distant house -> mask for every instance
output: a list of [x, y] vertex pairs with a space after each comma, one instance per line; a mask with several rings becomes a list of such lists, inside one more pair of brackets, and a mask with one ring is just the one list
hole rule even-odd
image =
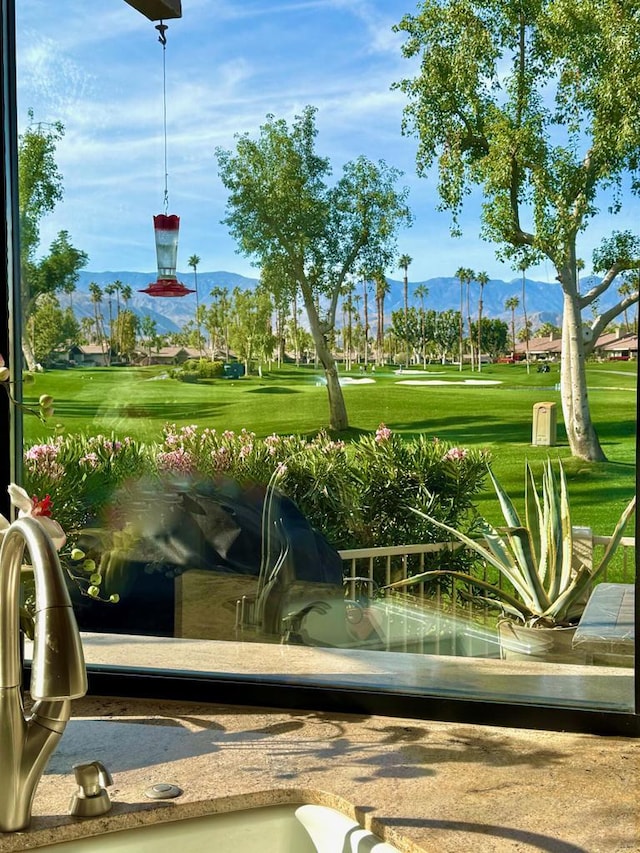
[[[558, 332], [547, 336], [531, 338], [528, 343], [528, 347], [529, 359], [533, 361], [548, 360], [554, 360], [559, 359], [562, 349], [561, 336]], [[525, 358], [527, 351], [527, 343], [523, 341], [516, 342], [515, 351], [517, 358]]]
[[637, 359], [638, 345], [638, 339], [637, 335], [633, 335], [623, 334], [620, 328], [614, 332], [605, 334], [599, 337], [594, 348], [594, 353], [599, 357], [605, 359], [613, 359], [624, 360]]
[[636, 360], [638, 356], [638, 335], [626, 335], [624, 336], [616, 337], [612, 340], [608, 341], [601, 345], [601, 339], [598, 340], [598, 354], [603, 358], [615, 360]]
[[150, 365], [154, 364], [159, 365], [179, 365], [192, 358], [199, 358], [201, 355], [200, 351], [194, 348], [173, 346], [162, 347], [158, 350], [147, 353], [138, 353], [136, 357], [136, 363], [143, 365]]
[[85, 366], [108, 366], [110, 363], [110, 352], [108, 347], [106, 350], [100, 345], [86, 344], [74, 345], [62, 356], [63, 359], [75, 364]]
[[[603, 359], [630, 360], [637, 359], [638, 347], [638, 335], [622, 335], [620, 328], [614, 332], [601, 335], [596, 342], [593, 353], [596, 357]], [[556, 360], [560, 358], [562, 350], [561, 334], [556, 333], [548, 336], [529, 339], [529, 359], [533, 361], [546, 360]], [[517, 342], [516, 347], [516, 356], [523, 359], [526, 352], [526, 342]]]

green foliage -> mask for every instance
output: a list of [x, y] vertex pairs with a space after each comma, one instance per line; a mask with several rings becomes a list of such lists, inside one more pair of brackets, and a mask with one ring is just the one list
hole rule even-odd
[[[489, 318], [483, 317], [481, 327], [482, 350], [494, 358], [506, 352], [508, 344], [509, 327], [504, 321], [496, 318]], [[471, 335], [476, 341], [478, 338], [478, 321], [471, 321]]]
[[149, 458], [146, 446], [127, 437], [121, 440], [112, 435], [108, 437], [104, 436], [67, 435], [54, 438], [47, 442], [34, 445], [25, 450], [23, 474], [26, 487], [31, 494], [50, 495], [55, 507], [55, 518], [70, 537], [102, 512], [112, 498], [115, 491], [128, 479], [143, 475], [149, 468]]
[[563, 466], [559, 463], [557, 476], [549, 460], [543, 469], [542, 490], [538, 490], [531, 467], [526, 465], [524, 519], [519, 515], [511, 499], [490, 470], [490, 475], [505, 523], [504, 527], [497, 528], [482, 518], [477, 526], [484, 540], [484, 545], [451, 526], [425, 514], [417, 508], [413, 510], [459, 540], [479, 556], [485, 563], [498, 571], [501, 579], [508, 581], [508, 588], [462, 572], [432, 571], [416, 576], [414, 580], [426, 580], [445, 575], [453, 576], [489, 593], [489, 597], [482, 599], [529, 626], [564, 626], [576, 624], [582, 613], [592, 586], [604, 572], [620, 542], [627, 522], [635, 510], [635, 495], [623, 511], [599, 564], [593, 567], [580, 560], [574, 552], [567, 482]]
[[213, 361], [203, 358], [198, 359], [189, 359], [179, 368], [174, 369], [170, 372], [172, 377], [184, 382], [196, 382], [200, 379], [217, 379], [223, 377], [224, 373], [224, 363], [220, 361]]
[[[31, 123], [19, 139], [18, 164], [18, 181], [20, 224], [20, 252], [22, 309], [24, 320], [29, 317], [39, 296], [63, 291], [68, 292], [76, 283], [79, 271], [87, 262], [87, 255], [73, 246], [68, 232], [62, 229], [51, 243], [48, 254], [37, 261], [36, 255], [40, 242], [40, 223], [45, 216], [51, 213], [63, 196], [62, 177], [55, 161], [56, 146], [64, 134], [64, 127], [60, 122], [45, 125]], [[32, 368], [30, 353], [26, 351], [28, 365]], [[28, 115], [33, 121], [33, 113]]]
[[31, 330], [33, 338], [33, 351], [37, 361], [42, 364], [55, 357], [54, 351], [71, 345], [79, 341], [80, 329], [72, 311], [68, 308], [64, 310], [60, 307], [58, 299], [52, 295], [43, 295], [37, 300], [36, 307], [31, 318]]
[[[216, 383], [214, 399], [209, 384], [185, 385], [169, 378], [165, 366], [140, 367], [56, 370], [34, 374], [32, 383], [24, 388], [25, 404], [37, 408], [40, 395], [49, 393], [55, 400], [55, 420], [69, 433], [108, 434], [113, 430], [147, 443], [156, 442], [162, 423], [191, 424], [196, 416], [200, 428], [232, 429], [238, 432], [246, 424], [261, 438], [272, 433], [314, 435], [326, 421], [325, 393], [312, 366], [275, 368], [263, 377]], [[484, 365], [483, 377], [501, 383], [489, 386], [456, 384], [472, 375], [466, 365], [461, 377], [457, 365], [434, 365], [422, 379], [447, 380], [447, 385], [413, 386], [398, 383], [400, 377], [377, 370], [374, 383], [345, 387], [355, 428], [349, 439], [364, 432], [374, 433], [381, 419], [406, 440], [422, 434], [439, 436], [445, 443], [492, 451], [492, 470], [516, 501], [523, 486], [522, 473], [526, 457], [534, 466], [544, 464], [550, 449], [531, 445], [532, 406], [541, 400], [559, 401], [557, 364], [549, 374], [527, 373], [525, 363]], [[587, 465], [571, 458], [561, 418], [558, 423], [558, 444], [553, 453], [562, 459], [569, 483], [573, 516], [579, 525], [591, 526], [598, 535], [612, 529], [628, 499], [635, 493], [636, 363], [616, 361], [614, 374], [607, 362], [586, 364], [591, 404], [612, 462]], [[477, 497], [479, 512], [496, 525], [500, 521], [493, 488], [485, 489]], [[49, 432], [36, 418], [24, 418], [25, 446], [45, 441]], [[362, 377], [356, 364], [351, 376]]]
[[566, 324], [578, 346], [563, 350], [562, 401], [569, 442], [574, 455], [590, 461], [604, 461], [604, 454], [592, 424], [583, 365], [585, 348], [580, 333], [582, 311], [589, 307], [597, 309], [592, 326], [594, 340], [630, 302], [619, 301], [602, 313], [596, 303], [621, 271], [640, 266], [638, 238], [628, 232], [605, 241], [594, 257], [594, 267], [605, 272], [601, 282], [582, 295], [578, 288], [576, 240], [598, 212], [598, 192], [611, 193], [613, 211], [620, 212], [622, 182], [628, 177], [635, 192], [640, 188], [640, 23], [635, 4], [609, 0], [544, 0], [514, 4], [508, 0], [497, 0], [489, 4], [475, 0], [422, 0], [415, 15], [406, 14], [395, 29], [406, 36], [403, 52], [419, 71], [396, 85], [407, 97], [402, 131], [418, 136], [417, 163], [419, 173], [427, 177], [437, 163], [441, 207], [451, 212], [453, 229], [457, 234], [463, 202], [477, 186], [482, 191], [482, 236], [497, 244], [499, 256], [520, 268], [546, 257], [554, 264], [564, 297]]
[[331, 429], [343, 430], [348, 427], [347, 411], [328, 339], [335, 328], [337, 305], [346, 279], [362, 268], [379, 269], [388, 266], [395, 258], [397, 229], [412, 220], [406, 202], [407, 190], [396, 188], [401, 173], [383, 162], [375, 163], [362, 156], [344, 165], [341, 177], [330, 186], [327, 180], [331, 172], [329, 160], [316, 154], [315, 109], [309, 106], [289, 124], [269, 114], [256, 140], [242, 134], [237, 138], [236, 151], [217, 150], [220, 177], [228, 193], [226, 223], [244, 254], [253, 258], [261, 268], [261, 281], [272, 293], [278, 305], [282, 298], [301, 294], [318, 358], [326, 371]]
[[324, 431], [309, 439], [296, 435], [281, 436], [274, 434], [261, 439], [246, 430], [221, 432], [190, 426], [167, 425], [162, 443], [142, 445], [128, 438], [69, 436], [31, 447], [25, 453], [25, 483], [31, 494], [50, 494], [55, 506], [55, 517], [69, 534], [77, 533], [92, 519], [107, 516], [113, 523], [115, 496], [119, 489], [137, 488], [138, 483], [149, 479], [158, 497], [167, 489], [188, 490], [190, 482], [232, 480], [242, 487], [272, 486], [292, 499], [314, 527], [338, 548], [439, 541], [438, 526], [409, 511], [408, 506], [418, 506], [450, 524], [468, 525], [474, 500], [486, 477], [486, 454], [453, 447], [437, 440], [404, 441], [381, 424], [375, 436], [364, 436], [350, 445], [331, 439]]

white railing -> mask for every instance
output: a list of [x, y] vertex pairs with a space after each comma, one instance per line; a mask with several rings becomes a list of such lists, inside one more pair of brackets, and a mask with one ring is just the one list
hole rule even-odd
[[[457, 542], [440, 542], [442, 543], [419, 544], [343, 550], [339, 551], [344, 567], [343, 576], [349, 598], [355, 598], [357, 588], [367, 584], [371, 595], [376, 588], [407, 579], [407, 590], [411, 589], [411, 594], [420, 601], [425, 599], [425, 583], [411, 583], [411, 577], [426, 571], [425, 556], [445, 552], [451, 552], [464, 546]], [[610, 579], [626, 583], [633, 582], [635, 578], [635, 537], [623, 537], [612, 562], [607, 568], [599, 580], [604, 581]], [[605, 536], [593, 536], [591, 540], [593, 548], [593, 563], [597, 565], [610, 539]], [[590, 537], [577, 534], [576, 539], [588, 542]]]

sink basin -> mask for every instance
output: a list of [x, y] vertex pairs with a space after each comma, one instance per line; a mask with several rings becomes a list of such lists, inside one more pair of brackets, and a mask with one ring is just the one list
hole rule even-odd
[[398, 853], [397, 849], [370, 832], [340, 812], [326, 806], [306, 804], [267, 806], [199, 817], [186, 818], [123, 830], [118, 830], [86, 838], [76, 839], [37, 848], [42, 853], [140, 853], [199, 853], [204, 850], [214, 850], [218, 853]]

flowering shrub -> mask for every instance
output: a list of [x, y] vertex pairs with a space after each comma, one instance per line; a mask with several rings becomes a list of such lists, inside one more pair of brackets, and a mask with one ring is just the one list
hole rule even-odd
[[453, 526], [459, 526], [472, 508], [473, 499], [481, 489], [487, 472], [487, 455], [481, 451], [474, 451], [446, 445], [437, 438], [429, 439], [423, 436], [408, 442], [381, 424], [373, 437], [365, 436], [352, 445], [350, 463], [352, 474], [357, 484], [358, 502], [354, 535], [356, 541], [378, 546], [418, 542], [440, 541], [441, 537], [433, 526], [427, 524], [411, 510], [416, 509]]
[[296, 435], [270, 435], [262, 439], [246, 429], [239, 432], [166, 424], [159, 444], [145, 445], [128, 438], [69, 435], [26, 449], [24, 469], [26, 484], [31, 493], [50, 494], [57, 508], [57, 516], [68, 532], [82, 528], [90, 520], [108, 511], [113, 515], [112, 499], [117, 490], [150, 477], [156, 481], [156, 494], [168, 486], [186, 490], [197, 480], [233, 480], [242, 487], [271, 484], [296, 503], [305, 516], [338, 549], [439, 541], [438, 529], [411, 510], [416, 509], [450, 526], [463, 526], [486, 476], [486, 454], [448, 445], [436, 439], [405, 440], [381, 423], [375, 434], [346, 444], [322, 431], [310, 439]]
[[107, 506], [115, 490], [128, 480], [134, 480], [150, 471], [148, 448], [128, 437], [120, 439], [100, 435], [88, 437], [81, 435], [57, 436], [49, 442], [32, 446], [25, 451], [23, 472], [26, 489], [33, 494], [49, 494], [56, 507], [56, 517], [68, 534], [81, 529]]

